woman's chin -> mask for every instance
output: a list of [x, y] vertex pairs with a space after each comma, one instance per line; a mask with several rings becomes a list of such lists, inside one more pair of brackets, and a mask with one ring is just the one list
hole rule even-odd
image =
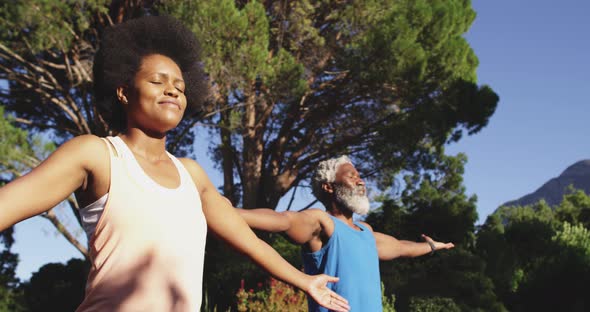
[[155, 136], [161, 137], [165, 136], [168, 132], [172, 130], [178, 126], [178, 123], [175, 123], [171, 122], [169, 123], [161, 123], [157, 125], [151, 125], [150, 127], [146, 127], [145, 126], [144, 131], [151, 136], [157, 137]]
[[178, 117], [179, 116], [169, 116], [169, 118], [163, 118], [160, 120], [155, 128], [162, 130], [163, 132], [167, 132], [172, 130], [177, 127], [180, 123], [182, 119], [182, 116]]

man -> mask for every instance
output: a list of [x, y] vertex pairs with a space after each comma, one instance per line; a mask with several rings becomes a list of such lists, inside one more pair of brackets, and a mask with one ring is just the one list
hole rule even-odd
[[[367, 223], [353, 220], [353, 214], [364, 215], [369, 212], [369, 203], [364, 182], [347, 155], [320, 162], [312, 181], [312, 192], [324, 205], [327, 210], [311, 209], [300, 212], [276, 212], [270, 209], [255, 209], [251, 210], [239, 209], [240, 214], [252, 228], [273, 232], [284, 232], [294, 243], [301, 244], [305, 272], [309, 274], [323, 273], [341, 278], [339, 282], [330, 286], [333, 290], [348, 300], [352, 312], [369, 312], [382, 311], [379, 265], [379, 260], [390, 260], [400, 257], [415, 257], [431, 253], [436, 250], [454, 248], [453, 244], [434, 241], [426, 235], [422, 235], [426, 242], [421, 243], [399, 240], [389, 235], [373, 231]], [[308, 299], [310, 312], [328, 311], [321, 307], [312, 299]]]

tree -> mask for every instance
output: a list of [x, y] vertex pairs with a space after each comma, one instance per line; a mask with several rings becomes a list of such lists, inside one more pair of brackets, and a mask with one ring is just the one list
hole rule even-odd
[[14, 241], [13, 234], [14, 232], [12, 227], [1, 232], [0, 233], [0, 243], [2, 246], [2, 250], [0, 253], [0, 312], [16, 312], [23, 311], [23, 300], [22, 293], [18, 288], [20, 282], [15, 273], [16, 267], [18, 263], [18, 255], [11, 252], [11, 248]]
[[[202, 125], [210, 130], [212, 155], [224, 175], [223, 193], [238, 207], [274, 207], [289, 190], [304, 187], [318, 161], [344, 153], [352, 156], [363, 175], [388, 188], [400, 172], [420, 172], [442, 160], [444, 144], [459, 140], [464, 132], [473, 134], [485, 127], [499, 99], [490, 87], [476, 85], [477, 58], [464, 37], [475, 17], [469, 0], [335, 1], [331, 0], [271, 1], [164, 1], [98, 0], [86, 1], [24, 0], [0, 6], [0, 80], [7, 83], [1, 86], [0, 101], [21, 128], [32, 134], [41, 133], [58, 145], [72, 136], [89, 133], [100, 135], [115, 134], [106, 125], [92, 103], [90, 70], [101, 32], [107, 26], [146, 14], [173, 14], [190, 26], [201, 40], [204, 52], [203, 65], [208, 73], [211, 95], [202, 112], [186, 118], [168, 140], [170, 152], [184, 154], [191, 152], [195, 126]], [[70, 202], [70, 206], [75, 213], [76, 203]]]
[[89, 268], [88, 262], [79, 259], [73, 258], [65, 264], [59, 263], [50, 263], [45, 265], [32, 275], [31, 279], [23, 285], [24, 294], [27, 308], [30, 312], [43, 311], [74, 311], [81, 303], [84, 297], [86, 279]]
[[[3, 182], [10, 181], [24, 174], [40, 163], [40, 159], [43, 159], [56, 148], [53, 142], [44, 141], [41, 136], [29, 136], [27, 132], [21, 129], [14, 127], [12, 118], [5, 118], [4, 108], [0, 106], [0, 174]], [[73, 224], [63, 217], [59, 217], [60, 213], [56, 207], [41, 215], [53, 224], [58, 232], [62, 234], [66, 239], [84, 255], [87, 256], [87, 250], [75, 235], [76, 227], [81, 227], [78, 222]], [[73, 207], [77, 207], [75, 197], [71, 196], [65, 201]], [[74, 210], [77, 217], [77, 210]]]
[[2, 103], [23, 129], [49, 132], [57, 144], [74, 135], [93, 133], [100, 135], [111, 133], [92, 104], [90, 67], [103, 27], [143, 14], [169, 13], [177, 16], [191, 26], [204, 43], [204, 66], [209, 73], [212, 95], [204, 113], [189, 117], [171, 137], [169, 147], [174, 151], [190, 151], [194, 126], [201, 121], [213, 128], [220, 144], [213, 146], [217, 160], [224, 174], [224, 194], [245, 207], [274, 207], [283, 195], [306, 180], [318, 161], [342, 153], [351, 154], [365, 171], [384, 181], [390, 181], [401, 169], [419, 171], [423, 159], [447, 142], [458, 140], [464, 130], [471, 134], [483, 128], [494, 111], [498, 98], [489, 87], [476, 85], [477, 58], [463, 37], [475, 17], [469, 1], [373, 1], [354, 3], [334, 1], [161, 1], [113, 1], [99, 0], [79, 2], [30, 0], [2, 5], [0, 12], [0, 79], [9, 82], [0, 95]]
[[590, 196], [586, 195], [583, 190], [576, 190], [570, 185], [569, 193], [565, 194], [562, 201], [559, 206], [555, 208], [556, 217], [563, 222], [568, 222], [572, 224], [580, 224], [586, 228], [590, 228]]
[[475, 224], [477, 220], [476, 203], [477, 199], [475, 195], [467, 197], [463, 183], [464, 164], [468, 161], [464, 153], [456, 156], [450, 156], [440, 155], [435, 162], [426, 167], [425, 171], [408, 175], [404, 179], [406, 187], [402, 192], [400, 200], [409, 213], [407, 222], [409, 226], [404, 234], [418, 237], [427, 230], [430, 234], [442, 239], [454, 242], [459, 245], [469, 247], [473, 245], [474, 241]]
[[381, 263], [380, 270], [387, 294], [395, 294], [397, 311], [506, 311], [495, 295], [492, 280], [485, 275], [486, 260], [474, 253], [475, 240], [476, 197], [466, 197], [462, 176], [466, 157], [461, 154], [456, 156], [442, 156], [436, 157], [442, 162], [432, 164], [426, 172], [408, 174], [405, 178], [406, 185], [399, 199], [391, 198], [391, 194], [386, 194], [381, 206], [370, 214], [365, 220], [377, 231], [387, 233], [400, 239], [419, 240], [422, 233], [431, 235], [438, 240], [453, 241], [457, 246], [453, 249], [437, 253], [431, 257], [427, 256], [409, 259], [399, 259]]
[[528, 271], [532, 255], [541, 256], [545, 254], [551, 244], [551, 238], [554, 234], [555, 225], [551, 208], [543, 201], [531, 206], [507, 208], [509, 207], [502, 207], [489, 217], [479, 231], [477, 241], [477, 253], [487, 261], [486, 273], [494, 283], [497, 295], [510, 309], [511, 301]]
[[461, 312], [460, 308], [455, 304], [453, 300], [449, 298], [434, 297], [432, 298], [412, 298], [409, 311], [416, 312]]
[[554, 310], [581, 311], [587, 310], [590, 304], [583, 290], [585, 285], [590, 281], [590, 233], [584, 222], [584, 217], [590, 201], [590, 197], [580, 190], [565, 195], [561, 203], [553, 208], [542, 201], [532, 205], [511, 207], [501, 207], [487, 219], [478, 234], [477, 249], [479, 254], [488, 261], [486, 272], [494, 283], [499, 297], [511, 311], [550, 311]]
[[475, 17], [469, 1], [367, 1], [359, 2], [325, 1], [224, 1], [164, 1], [163, 11], [177, 16], [192, 27], [204, 46], [204, 64], [212, 85], [212, 104], [219, 112], [207, 121], [219, 139], [214, 141], [215, 158], [224, 174], [223, 191], [235, 204], [241, 202], [243, 207], [274, 207], [282, 196], [308, 178], [318, 161], [343, 153], [352, 155], [360, 168], [377, 179], [387, 182], [402, 169], [418, 171], [423, 159], [447, 142], [459, 140], [463, 129], [473, 134], [484, 127], [495, 108], [498, 98], [490, 88], [477, 86], [475, 74], [477, 58], [463, 37]]

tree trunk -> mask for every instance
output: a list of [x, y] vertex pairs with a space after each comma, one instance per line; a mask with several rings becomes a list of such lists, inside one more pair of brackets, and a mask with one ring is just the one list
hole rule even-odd
[[222, 127], [220, 128], [221, 146], [223, 179], [223, 194], [231, 201], [234, 206], [238, 204], [238, 200], [235, 188], [234, 173], [234, 155], [231, 134], [231, 129], [229, 129], [230, 123], [230, 111], [224, 111], [220, 113], [221, 117], [221, 123]]
[[242, 169], [243, 203], [243, 208], [256, 208], [258, 203], [259, 188], [260, 184], [262, 169], [262, 159], [264, 147], [263, 138], [263, 132], [261, 128], [257, 126], [257, 116], [256, 112], [257, 100], [256, 95], [253, 94], [247, 97], [247, 104], [245, 108], [244, 121], [245, 130], [243, 136], [243, 149], [242, 153], [243, 165]]

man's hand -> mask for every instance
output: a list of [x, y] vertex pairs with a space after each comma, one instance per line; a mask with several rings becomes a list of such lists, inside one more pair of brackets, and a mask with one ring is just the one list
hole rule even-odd
[[333, 277], [323, 274], [312, 276], [309, 282], [309, 287], [307, 293], [320, 305], [330, 310], [336, 311], [340, 311], [344, 312], [349, 311], [350, 307], [347, 300], [328, 288], [326, 283], [333, 283], [339, 280], [337, 277]]
[[432, 247], [433, 247], [433, 251], [441, 249], [450, 249], [454, 247], [454, 244], [452, 243], [444, 243], [435, 241], [430, 237], [426, 235], [422, 234], [422, 238]]

